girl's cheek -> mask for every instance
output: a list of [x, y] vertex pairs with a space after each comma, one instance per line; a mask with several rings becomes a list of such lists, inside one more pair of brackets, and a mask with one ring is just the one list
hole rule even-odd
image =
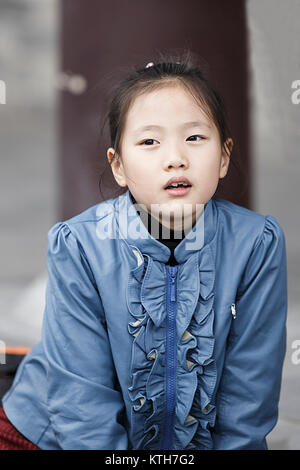
[[203, 194], [206, 198], [206, 195], [211, 193], [213, 194], [218, 184], [219, 178], [219, 176], [218, 167], [214, 166], [215, 167], [211, 167], [205, 171], [200, 172], [198, 180], [197, 185], [199, 189]]
[[209, 155], [205, 158], [201, 159], [198, 164], [199, 164], [199, 173], [205, 175], [206, 178], [215, 178], [219, 173], [220, 162], [219, 159], [215, 159], [213, 155]]

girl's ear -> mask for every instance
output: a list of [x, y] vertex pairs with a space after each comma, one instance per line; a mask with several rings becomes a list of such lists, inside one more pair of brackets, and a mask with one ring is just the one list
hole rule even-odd
[[110, 165], [115, 179], [118, 184], [122, 187], [123, 187], [127, 186], [125, 173], [124, 170], [120, 156], [118, 155], [112, 147], [110, 147], [107, 151], [107, 155], [108, 161]]
[[223, 178], [226, 176], [228, 169], [230, 161], [230, 157], [233, 147], [233, 141], [231, 138], [227, 138], [223, 147], [222, 148], [222, 154], [221, 158], [220, 171], [219, 178]]

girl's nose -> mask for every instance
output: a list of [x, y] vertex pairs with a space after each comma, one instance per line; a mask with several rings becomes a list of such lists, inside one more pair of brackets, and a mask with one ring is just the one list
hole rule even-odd
[[166, 157], [164, 160], [163, 165], [165, 170], [167, 170], [173, 168], [188, 168], [189, 165], [188, 160], [187, 158], [178, 153], [175, 155], [174, 153], [169, 156], [171, 157]]

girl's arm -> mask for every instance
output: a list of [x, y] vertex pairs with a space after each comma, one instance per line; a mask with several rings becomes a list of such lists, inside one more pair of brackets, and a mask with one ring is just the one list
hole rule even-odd
[[215, 429], [213, 435], [215, 449], [267, 449], [266, 436], [276, 424], [278, 416], [278, 405], [281, 383], [282, 369], [286, 347], [287, 280], [285, 239], [283, 231], [274, 217], [267, 215], [265, 219], [265, 226], [262, 234], [251, 255], [238, 290], [236, 302], [236, 318], [232, 320], [232, 325], [225, 358], [224, 370], [217, 396], [217, 416]]
[[43, 344], [48, 363], [47, 379], [48, 387], [48, 407], [50, 419], [59, 446], [63, 449], [127, 449], [128, 444], [127, 433], [121, 422], [121, 417], [124, 410], [124, 404], [121, 393], [116, 388], [116, 375], [106, 328], [103, 307], [92, 273], [83, 251], [67, 224], [60, 222], [51, 228], [48, 234], [48, 243], [47, 262], [49, 278], [46, 293], [46, 305], [42, 330]]

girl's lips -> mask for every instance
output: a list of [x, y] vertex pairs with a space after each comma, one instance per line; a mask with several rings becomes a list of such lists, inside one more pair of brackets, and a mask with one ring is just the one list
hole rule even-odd
[[191, 186], [188, 187], [178, 187], [164, 189], [171, 195], [174, 196], [182, 196], [187, 195], [191, 188]]

